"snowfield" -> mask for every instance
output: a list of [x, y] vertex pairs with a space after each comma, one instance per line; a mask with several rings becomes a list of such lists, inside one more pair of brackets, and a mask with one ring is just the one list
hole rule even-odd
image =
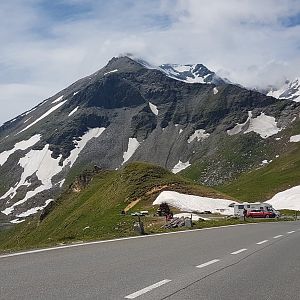
[[0, 153], [0, 166], [4, 165], [4, 164], [10, 156], [11, 155], [16, 151], [19, 150], [25, 150], [31, 147], [37, 143], [40, 139], [41, 137], [42, 136], [38, 134], [33, 136], [27, 140], [21, 141], [15, 144], [13, 148], [13, 149], [6, 151]]
[[251, 132], [254, 132], [260, 135], [264, 139], [276, 134], [280, 131], [282, 130], [282, 128], [278, 128], [274, 117], [268, 116], [263, 113], [262, 113], [258, 116], [256, 118], [252, 118], [252, 111], [248, 111], [248, 116], [247, 120], [243, 123], [242, 124], [238, 124], [233, 128], [229, 130], [227, 130], [227, 134], [230, 135], [234, 135], [240, 133], [243, 129], [244, 131], [245, 129], [244, 134]]
[[190, 143], [196, 139], [197, 139], [198, 143], [201, 140], [203, 140], [209, 137], [210, 134], [209, 133], [205, 133], [205, 130], [201, 129], [197, 130], [188, 138], [188, 143]]
[[217, 199], [192, 195], [184, 194], [172, 191], [164, 191], [160, 193], [160, 194], [153, 203], [153, 205], [159, 205], [162, 203], [167, 203], [171, 206], [176, 207], [182, 211], [193, 212], [191, 211], [197, 212], [210, 211], [213, 213], [219, 213], [223, 215], [234, 215], [234, 209], [228, 206], [232, 203], [238, 203], [231, 200], [221, 199]]
[[265, 202], [271, 204], [274, 208], [278, 210], [283, 209], [300, 210], [300, 186], [296, 186], [287, 190], [280, 192], [267, 201]]
[[293, 136], [290, 137], [290, 142], [300, 142], [300, 135], [295, 135]]
[[99, 137], [106, 128], [94, 128], [89, 130], [80, 138], [79, 142], [74, 140], [75, 148], [71, 152], [69, 157], [65, 159], [62, 166], [58, 164], [61, 160], [61, 156], [55, 159], [51, 157], [52, 152], [49, 148], [49, 144], [46, 144], [42, 150], [32, 150], [19, 160], [19, 164], [23, 169], [20, 180], [15, 186], [10, 188], [0, 199], [0, 200], [8, 198], [12, 199], [17, 195], [18, 189], [22, 186], [30, 186], [29, 178], [35, 174], [41, 183], [33, 190], [27, 192], [24, 198], [18, 201], [1, 212], [8, 215], [14, 211], [15, 207], [24, 203], [31, 198], [40, 193], [53, 187], [52, 178], [63, 170], [64, 167], [71, 166], [75, 163], [80, 153], [91, 139]]
[[157, 106], [153, 104], [150, 102], [149, 101], [149, 106], [150, 108], [154, 115], [155, 114], [157, 116], [159, 112], [158, 111]]
[[123, 160], [124, 158], [122, 165], [130, 159], [140, 145], [140, 144], [136, 138], [129, 138], [127, 151], [125, 151], [123, 155]]
[[191, 165], [189, 162], [190, 161], [184, 162], [186, 163], [182, 162], [181, 161], [180, 159], [179, 162], [173, 167], [172, 172], [175, 174], [185, 169]]
[[69, 116], [71, 116], [78, 110], [79, 106], [76, 107], [76, 108], [71, 111], [68, 115]]

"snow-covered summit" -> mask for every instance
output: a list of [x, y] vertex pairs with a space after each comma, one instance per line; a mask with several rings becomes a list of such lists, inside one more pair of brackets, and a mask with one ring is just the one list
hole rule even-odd
[[300, 77], [299, 77], [297, 78], [296, 78], [292, 81], [286, 81], [286, 82], [281, 88], [277, 89], [271, 89], [267, 94], [267, 96], [271, 96], [280, 99], [287, 99], [292, 100], [296, 102], [300, 102]]
[[218, 85], [226, 83], [229, 83], [229, 81], [218, 76], [213, 72], [203, 65], [201, 64], [189, 64], [185, 65], [177, 64], [164, 64], [158, 67], [168, 76], [175, 79], [189, 83], [203, 83], [210, 84], [212, 83]]
[[189, 83], [199, 83], [221, 85], [221, 84], [230, 83], [229, 79], [224, 79], [215, 74], [215, 73], [202, 64], [163, 64], [159, 66], [153, 65], [141, 58], [135, 56], [131, 54], [127, 54], [126, 57], [130, 58], [144, 67], [148, 69], [156, 69], [164, 73], [169, 77], [177, 80]]

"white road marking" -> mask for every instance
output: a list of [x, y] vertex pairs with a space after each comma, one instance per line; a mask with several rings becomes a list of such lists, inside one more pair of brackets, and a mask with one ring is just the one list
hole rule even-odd
[[273, 237], [275, 239], [282, 237], [284, 236], [282, 235], [278, 235]]
[[248, 251], [246, 250], [248, 249], [244, 248], [242, 249], [241, 249], [231, 253], [233, 255], [235, 255], [245, 251]]
[[296, 231], [291, 231], [287, 232], [287, 234], [291, 234], [295, 232]]
[[168, 235], [181, 234], [194, 232], [201, 231], [211, 230], [215, 229], [242, 226], [254, 225], [258, 225], [260, 223], [250, 223], [248, 224], [241, 224], [227, 225], [215, 227], [196, 229], [181, 231], [162, 233], [150, 235], [137, 236], [131, 237], [120, 238], [108, 240], [95, 241], [91, 242], [79, 243], [68, 245], [59, 246], [55, 247], [45, 248], [34, 250], [19, 252], [8, 254], [0, 255], [0, 259], [5, 258], [23, 255], [38, 253], [50, 251], [77, 247], [92, 245], [106, 243], [116, 242], [126, 240], [138, 239], [143, 238], [152, 238], [158, 236]]
[[199, 268], [202, 268], [210, 265], [220, 261], [219, 259], [215, 259], [210, 261], [209, 261], [205, 263], [201, 264], [195, 267]]
[[124, 297], [127, 299], [133, 299], [138, 297], [148, 292], [165, 284], [170, 282], [172, 280], [166, 279], [164, 280], [163, 280], [147, 287], [138, 291], [127, 296]]
[[268, 240], [264, 240], [255, 244], [260, 245], [265, 243], [269, 241]]

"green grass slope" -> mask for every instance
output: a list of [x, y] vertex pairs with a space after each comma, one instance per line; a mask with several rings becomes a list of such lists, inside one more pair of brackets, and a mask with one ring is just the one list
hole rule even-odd
[[16, 226], [12, 230], [0, 232], [0, 251], [12, 250], [52, 245], [56, 245], [63, 242], [69, 242], [85, 240], [104, 239], [133, 235], [135, 234], [132, 227], [135, 218], [129, 215], [123, 216], [120, 213], [129, 203], [140, 198], [139, 204], [130, 211], [141, 209], [148, 209], [154, 211], [152, 207], [152, 203], [161, 190], [171, 190], [198, 195], [216, 197], [227, 197], [221, 193], [199, 185], [190, 180], [174, 174], [160, 167], [144, 163], [133, 163], [118, 171], [102, 171], [94, 177], [88, 186], [79, 192], [75, 192], [70, 189], [63, 194], [58, 200], [54, 208], [43, 221], [39, 221], [38, 216]]
[[278, 153], [279, 157], [274, 159], [271, 163], [250, 172], [244, 173], [235, 180], [227, 184], [216, 186], [216, 189], [229, 195], [241, 201], [247, 201], [251, 202], [268, 200], [277, 193], [279, 192], [300, 184], [300, 143], [290, 143], [287, 138], [282, 148], [278, 148]]

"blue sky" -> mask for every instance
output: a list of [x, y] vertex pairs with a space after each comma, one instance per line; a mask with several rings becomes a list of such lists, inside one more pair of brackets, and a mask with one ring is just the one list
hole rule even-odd
[[216, 0], [212, 1], [200, 0], [70, 0], [11, 0], [0, 2], [0, 36], [1, 40], [0, 55], [0, 123], [12, 118], [62, 89], [76, 80], [93, 72], [104, 66], [111, 57], [130, 52], [154, 64], [171, 63], [202, 63], [218, 73], [244, 85], [264, 87], [271, 84], [280, 85], [285, 79], [300, 76], [300, 0]]

